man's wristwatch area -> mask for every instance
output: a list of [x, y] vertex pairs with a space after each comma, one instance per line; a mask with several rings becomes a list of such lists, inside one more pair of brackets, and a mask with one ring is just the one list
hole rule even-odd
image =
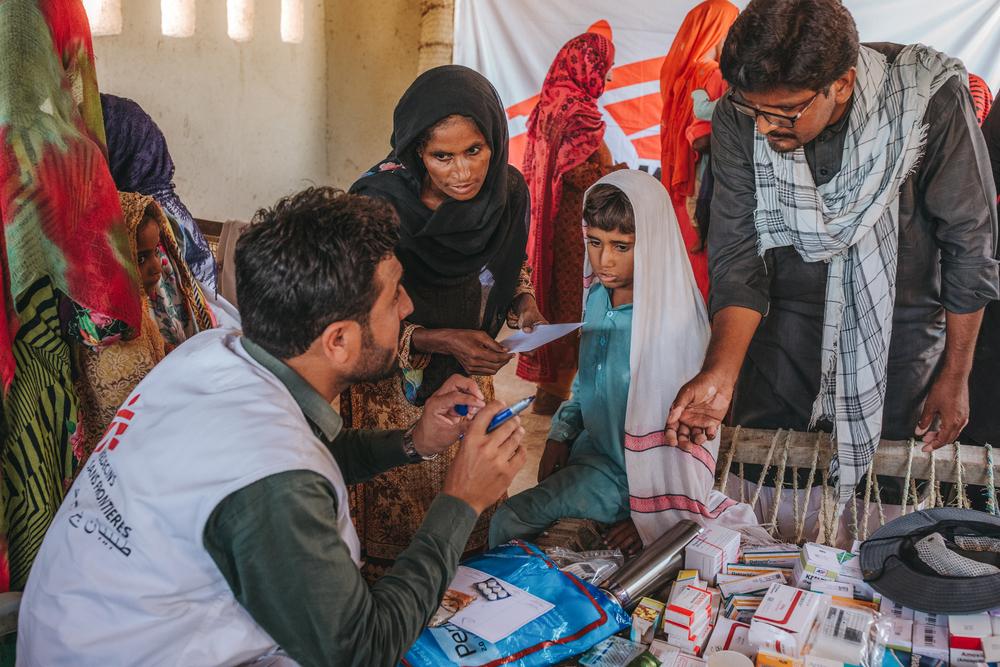
[[414, 442], [413, 435], [416, 426], [415, 424], [404, 432], [403, 437], [403, 450], [410, 464], [418, 464], [427, 461], [435, 460], [439, 455], [425, 456], [421, 455], [417, 450]]

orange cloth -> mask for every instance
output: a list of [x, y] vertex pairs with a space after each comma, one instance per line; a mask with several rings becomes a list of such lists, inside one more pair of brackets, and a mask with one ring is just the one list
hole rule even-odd
[[696, 170], [698, 155], [691, 145], [693, 140], [710, 132], [710, 123], [695, 119], [691, 93], [699, 88], [707, 90], [711, 99], [717, 99], [725, 90], [718, 63], [714, 60], [716, 46], [722, 42], [739, 13], [739, 9], [727, 0], [705, 0], [687, 14], [661, 67], [661, 95], [663, 102], [660, 128], [662, 181], [670, 194], [699, 289], [707, 300], [709, 278], [706, 251], [699, 248], [700, 240], [688, 214], [687, 199], [696, 195]]
[[727, 0], [706, 0], [690, 11], [679, 29], [661, 69], [661, 95], [663, 102], [661, 121], [661, 145], [662, 181], [672, 195], [693, 196], [694, 192], [696, 155], [684, 135], [694, 119], [691, 94], [708, 76], [710, 70], [719, 66], [711, 59], [716, 47], [725, 37], [739, 13], [738, 8]]
[[[696, 84], [691, 90], [702, 89], [707, 93], [709, 100], [716, 101], [727, 91], [727, 85], [721, 74], [721, 70], [717, 67], [705, 66], [696, 73]], [[711, 121], [699, 119], [692, 114], [692, 120], [685, 132], [685, 137], [689, 144], [693, 144], [695, 140], [701, 137], [711, 135]]]
[[588, 28], [586, 32], [600, 35], [605, 37], [609, 41], [613, 43], [613, 31], [608, 21], [602, 19], [594, 23]]

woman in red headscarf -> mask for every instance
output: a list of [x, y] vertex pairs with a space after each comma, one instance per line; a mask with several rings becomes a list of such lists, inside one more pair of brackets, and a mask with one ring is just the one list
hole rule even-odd
[[[587, 188], [613, 169], [610, 153], [603, 141], [605, 125], [597, 105], [614, 61], [614, 47], [607, 35], [590, 32], [571, 38], [560, 50], [546, 76], [538, 103], [529, 118], [524, 170], [531, 196], [531, 227], [528, 250], [539, 309], [549, 322], [577, 322], [581, 319], [582, 299], [583, 244], [581, 227], [583, 195]], [[534, 412], [551, 415], [561, 402], [569, 397], [578, 357], [578, 336], [569, 336], [520, 358], [517, 373], [522, 378], [539, 384]]]
[[977, 75], [969, 72], [969, 86], [973, 99], [976, 116], [980, 125], [982, 125], [989, 114], [993, 103], [993, 95], [986, 81]]
[[670, 193], [699, 287], [707, 300], [708, 284], [707, 257], [694, 225], [693, 215], [695, 199], [698, 193], [696, 170], [700, 152], [707, 150], [707, 140], [711, 124], [694, 117], [692, 92], [703, 89], [711, 100], [717, 100], [726, 89], [719, 69], [718, 56], [729, 29], [739, 14], [738, 8], [727, 0], [705, 0], [688, 13], [677, 34], [661, 69], [661, 95], [663, 102], [661, 121], [661, 149], [662, 181]]

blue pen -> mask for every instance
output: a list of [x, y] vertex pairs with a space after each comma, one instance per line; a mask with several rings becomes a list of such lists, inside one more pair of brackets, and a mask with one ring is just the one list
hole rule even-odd
[[[485, 432], [489, 433], [513, 417], [524, 411], [534, 400], [536, 396], [530, 396], [519, 401], [512, 406], [503, 410], [495, 415], [488, 426]], [[468, 405], [461, 404], [454, 406], [455, 412], [461, 416], [468, 416]]]

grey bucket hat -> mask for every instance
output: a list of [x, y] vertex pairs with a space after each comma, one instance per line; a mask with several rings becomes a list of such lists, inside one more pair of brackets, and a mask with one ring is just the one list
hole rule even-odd
[[[985, 565], [974, 569], [993, 571], [1000, 566], [1000, 553], [988, 550], [976, 551], [959, 548], [954, 539], [967, 545], [972, 542], [1000, 545], [1000, 517], [973, 510], [950, 508], [939, 508], [915, 512], [896, 519], [883, 526], [861, 545], [860, 563], [865, 581], [881, 594], [901, 605], [921, 612], [956, 614], [978, 613], [1000, 607], [1000, 573], [972, 576], [942, 574], [939, 570], [948, 570], [941, 563], [956, 563], [955, 572], [961, 571], [963, 563], [970, 564], [966, 559]], [[927, 540], [919, 549], [917, 544], [936, 533], [945, 539], [930, 540], [944, 551], [931, 558], [926, 548]], [[962, 539], [970, 537], [987, 539], [974, 540]]]

